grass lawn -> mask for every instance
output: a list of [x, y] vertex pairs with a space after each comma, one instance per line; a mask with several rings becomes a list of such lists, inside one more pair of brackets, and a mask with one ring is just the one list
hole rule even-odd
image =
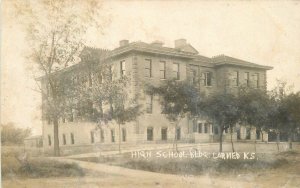
[[30, 178], [53, 177], [73, 177], [84, 176], [85, 174], [84, 170], [75, 163], [69, 164], [50, 160], [46, 158], [39, 157], [39, 158], [30, 157], [26, 154], [20, 149], [16, 148], [2, 148], [1, 159], [1, 172], [2, 178], [10, 178], [14, 177], [23, 178]]
[[250, 160], [244, 160], [243, 158], [237, 159], [227, 159], [201, 158], [157, 158], [153, 157], [147, 158], [132, 158], [129, 153], [124, 153], [123, 155], [109, 156], [81, 158], [76, 160], [87, 161], [97, 163], [102, 163], [106, 164], [119, 166], [127, 168], [147, 171], [171, 174], [188, 175], [201, 175], [205, 174], [216, 175], [233, 175], [247, 173], [260, 173], [275, 169], [279, 169], [286, 166], [290, 164], [290, 156], [299, 156], [299, 152], [285, 152], [278, 154], [256, 154], [258, 159]]

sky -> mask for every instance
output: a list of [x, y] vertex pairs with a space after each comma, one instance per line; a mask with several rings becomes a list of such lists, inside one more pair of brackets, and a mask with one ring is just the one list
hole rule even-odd
[[[132, 1], [103, 1], [102, 16], [98, 18], [110, 21], [101, 32], [93, 28], [89, 29], [87, 35], [87, 45], [95, 47], [111, 49], [118, 47], [120, 40], [151, 42], [157, 40], [164, 42], [164, 46], [174, 47], [174, 40], [184, 38], [199, 51], [199, 54], [210, 57], [221, 54], [235, 57], [255, 63], [275, 67], [267, 75], [268, 89], [272, 89], [276, 84], [276, 79], [284, 80], [294, 87], [294, 91], [300, 91], [300, 2], [294, 1], [232, 1], [228, 2], [222, 1]], [[41, 104], [40, 93], [35, 91], [36, 85], [32, 74], [26, 67], [25, 51], [30, 48], [25, 38], [25, 31], [17, 24], [12, 15], [10, 4], [4, 1], [1, 8], [1, 123], [13, 122], [20, 127], [31, 127], [34, 134], [41, 134]]]

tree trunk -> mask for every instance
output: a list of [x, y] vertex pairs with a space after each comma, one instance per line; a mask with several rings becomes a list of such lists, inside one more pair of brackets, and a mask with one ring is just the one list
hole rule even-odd
[[232, 151], [235, 152], [233, 141], [232, 136], [233, 138], [233, 130], [232, 126], [230, 126], [231, 138]]
[[264, 142], [263, 136], [263, 134], [264, 136], [263, 131], [261, 131], [261, 138], [262, 136], [261, 141]]
[[222, 145], [223, 131], [224, 131], [223, 128], [221, 128], [219, 138], [220, 139], [219, 142], [219, 152], [222, 152]]
[[173, 149], [175, 149], [176, 153], [178, 151], [177, 144], [177, 123], [176, 121], [175, 128], [175, 137], [173, 145]]
[[255, 136], [254, 148], [255, 154], [257, 149], [256, 146], [257, 140]]
[[59, 136], [58, 138], [59, 133], [58, 126], [58, 118], [54, 118], [53, 122], [54, 128], [54, 156], [60, 156], [59, 141]]
[[276, 142], [278, 151], [279, 153], [279, 148], [280, 136], [280, 132], [279, 133], [278, 131], [277, 136]]
[[289, 148], [291, 151], [292, 147], [292, 133], [290, 133], [289, 136], [288, 140], [289, 144]]
[[118, 124], [119, 130], [119, 154], [121, 154], [121, 128], [120, 124]]

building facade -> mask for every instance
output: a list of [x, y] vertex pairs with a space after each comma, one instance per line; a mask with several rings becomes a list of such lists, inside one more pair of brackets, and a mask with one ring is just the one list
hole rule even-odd
[[[144, 84], [158, 85], [165, 80], [174, 78], [180, 81], [187, 80], [196, 84], [202, 94], [208, 95], [217, 92], [228, 91], [235, 92], [241, 86], [259, 88], [266, 91], [267, 79], [266, 71], [272, 69], [272, 67], [260, 65], [231, 57], [223, 55], [216, 56], [211, 58], [199, 55], [197, 50], [184, 39], [175, 40], [174, 48], [164, 47], [162, 42], [158, 41], [154, 41], [153, 43], [135, 42], [130, 43], [126, 40], [120, 41], [120, 46], [113, 50], [107, 50], [87, 48], [83, 51], [92, 52], [94, 58], [98, 59], [100, 63], [103, 62], [110, 64], [114, 79], [118, 79], [123, 75], [130, 77], [130, 84], [128, 89], [131, 94], [139, 94], [140, 100], [146, 111], [134, 121], [121, 126], [120, 130], [115, 122], [111, 122], [106, 125], [100, 126], [95, 122], [82, 119], [76, 119], [76, 117], [60, 119], [59, 126], [59, 144], [62, 149], [66, 148], [86, 146], [87, 147], [94, 147], [108, 146], [111, 148], [118, 145], [120, 139], [122, 144], [128, 145], [142, 143], [162, 143], [173, 142], [176, 133], [178, 142], [192, 143], [211, 142], [217, 141], [219, 132], [210, 120], [204, 117], [194, 118], [185, 118], [181, 120], [176, 130], [173, 122], [169, 122], [161, 112], [161, 108], [158, 97], [147, 95], [144, 91]], [[238, 125], [234, 134], [234, 139], [248, 140], [260, 139], [260, 134], [253, 129], [251, 130], [248, 126]], [[43, 137], [44, 149], [47, 151], [53, 149], [53, 126], [50, 121], [44, 118], [43, 123]], [[68, 67], [62, 74], [77, 74], [84, 69], [84, 65], [85, 57], [82, 61], [76, 65]], [[86, 84], [90, 87], [97, 87], [92, 84], [90, 79], [84, 78]], [[230, 140], [230, 135], [225, 130], [224, 134], [224, 140]], [[44, 89], [46, 84], [42, 82]], [[266, 134], [264, 140], [268, 139]]]

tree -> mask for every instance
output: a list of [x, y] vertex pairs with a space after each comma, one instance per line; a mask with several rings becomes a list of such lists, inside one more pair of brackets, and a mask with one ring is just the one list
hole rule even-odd
[[296, 131], [299, 126], [299, 93], [294, 94], [290, 86], [287, 86], [287, 83], [285, 81], [277, 80], [277, 85], [273, 90], [272, 89], [270, 94], [272, 103], [272, 108], [270, 109], [269, 116], [269, 126], [276, 131], [277, 137], [277, 147], [279, 152], [280, 133], [288, 132], [289, 136], [290, 148], [292, 148], [291, 135], [294, 131]]
[[27, 37], [27, 41], [30, 45], [30, 54], [28, 58], [29, 63], [34, 75], [43, 75], [42, 81], [46, 86], [48, 92], [43, 92], [44, 102], [47, 107], [46, 115], [42, 116], [45, 118], [50, 118], [53, 123], [54, 129], [54, 155], [59, 157], [58, 129], [59, 123], [58, 119], [62, 117], [63, 114], [61, 108], [62, 107], [61, 103], [66, 97], [62, 95], [64, 83], [58, 78], [56, 73], [72, 64], [73, 64], [79, 61], [78, 56], [84, 45], [85, 39], [85, 34], [89, 27], [95, 27], [100, 30], [103, 23], [98, 22], [101, 8], [99, 2], [94, 0], [84, 1], [60, 0], [29, 1], [16, 1], [15, 6], [16, 13], [20, 17], [21, 23], [26, 28]]
[[121, 153], [121, 125], [124, 125], [125, 123], [133, 121], [141, 114], [140, 109], [140, 105], [137, 104], [138, 97], [136, 96], [130, 96], [129, 93], [127, 86], [129, 82], [129, 79], [125, 75], [121, 77], [121, 78], [113, 80], [108, 84], [104, 85], [104, 89], [108, 95], [100, 95], [100, 97], [105, 97], [101, 99], [109, 104], [110, 109], [108, 112], [109, 114], [105, 117], [109, 117], [108, 121], [113, 120], [118, 124], [119, 139], [119, 153]]
[[238, 107], [237, 96], [236, 98], [233, 94], [225, 93], [216, 93], [214, 94], [209, 96], [200, 103], [200, 106], [201, 112], [207, 116], [215, 121], [219, 128], [219, 151], [222, 152], [223, 133], [225, 129], [230, 129], [231, 135], [232, 150], [234, 151], [234, 148], [232, 139], [233, 129], [234, 125], [238, 122], [240, 116]]
[[284, 98], [280, 101], [280, 105], [278, 110], [280, 115], [280, 120], [283, 126], [282, 129], [286, 132], [288, 133], [289, 149], [292, 149], [292, 145], [293, 135], [300, 127], [300, 92], [296, 93], [293, 93], [289, 94]]
[[21, 145], [24, 143], [24, 139], [29, 136], [30, 136], [31, 132], [31, 129], [27, 128], [26, 129], [14, 127], [16, 126], [12, 123], [8, 123], [6, 124], [2, 124], [1, 127], [1, 145]]
[[[239, 94], [238, 98], [239, 102], [238, 103], [241, 116], [241, 122], [245, 123], [251, 126], [254, 126], [258, 132], [262, 135], [262, 142], [263, 140], [263, 131], [268, 130], [267, 123], [268, 121], [270, 109], [270, 99], [266, 91], [260, 89], [246, 88], [242, 88], [239, 92]], [[255, 152], [256, 150], [256, 138], [255, 140]]]
[[192, 85], [189, 81], [180, 81], [173, 79], [164, 81], [161, 85], [157, 87], [148, 85], [145, 92], [151, 95], [156, 95], [160, 96], [160, 100], [162, 112], [170, 122], [175, 122], [175, 132], [174, 145], [177, 152], [177, 140], [178, 140], [176, 132], [178, 127], [179, 122], [188, 115], [198, 115], [198, 106], [200, 98], [199, 90]]

